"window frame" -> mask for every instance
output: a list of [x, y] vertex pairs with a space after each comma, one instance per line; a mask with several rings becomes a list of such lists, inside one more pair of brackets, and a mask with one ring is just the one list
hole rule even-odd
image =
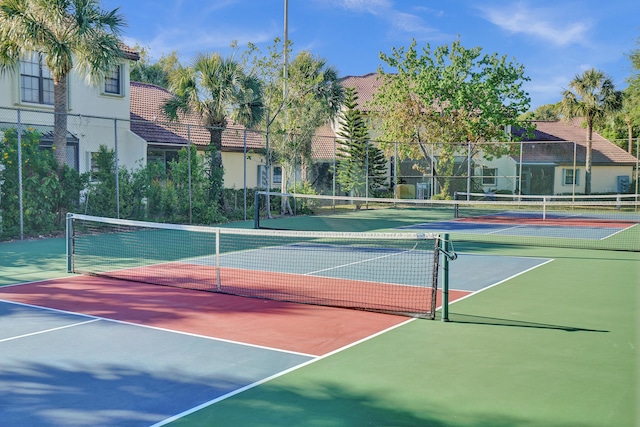
[[123, 96], [123, 78], [122, 65], [118, 63], [115, 67], [105, 74], [104, 78], [103, 93], [107, 95], [116, 96]]
[[563, 186], [567, 186], [580, 185], [580, 169], [576, 168], [577, 169], [569, 168], [563, 168], [563, 172], [562, 183]]
[[[497, 177], [498, 169], [496, 168], [492, 168], [484, 166], [482, 166], [482, 185], [485, 186], [493, 186], [497, 185]], [[490, 175], [486, 173], [488, 171], [493, 171], [491, 175]]]
[[[53, 80], [53, 75], [46, 65], [45, 60], [45, 54], [41, 52], [31, 51], [20, 58], [19, 63], [19, 71], [20, 77], [19, 81], [20, 87], [20, 102], [51, 106], [55, 103]], [[27, 89], [26, 80], [36, 81], [35, 89], [32, 85]], [[27, 90], [31, 95], [36, 94], [37, 100], [34, 100], [34, 96], [25, 96]]]
[[282, 182], [282, 178], [283, 170], [281, 166], [275, 166], [273, 167], [272, 180], [272, 185], [275, 184], [281, 184]]

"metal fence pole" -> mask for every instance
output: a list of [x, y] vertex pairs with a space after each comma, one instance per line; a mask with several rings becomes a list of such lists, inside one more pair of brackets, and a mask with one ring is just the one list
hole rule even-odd
[[243, 215], [245, 222], [247, 219], [247, 129], [245, 128], [243, 132], [243, 198], [244, 200]]
[[573, 142], [573, 169], [572, 190], [572, 201], [575, 201], [576, 186], [577, 180], [577, 143]]
[[640, 146], [640, 137], [636, 138], [636, 203], [638, 200], [638, 184], [640, 176]]
[[191, 153], [191, 133], [190, 124], [187, 124], [187, 137], [188, 159], [188, 191], [189, 213], [189, 224], [192, 224], [192, 176]]
[[116, 197], [115, 195], [116, 201], [116, 218], [120, 218], [120, 213], [119, 190], [119, 161], [118, 148], [117, 125], [118, 119], [114, 119], [114, 135], [115, 165], [115, 185]]
[[[336, 186], [337, 182], [336, 178], [337, 172], [337, 153], [336, 155], [337, 147], [336, 139], [334, 136], [333, 141], [333, 163], [332, 184], [332, 196], [336, 196]], [[332, 203], [333, 205], [334, 210], [335, 208], [335, 198]]]
[[22, 133], [21, 114], [21, 110], [17, 110], [17, 137], [18, 177], [18, 186], [19, 208], [19, 232], [20, 240], [24, 240], [24, 223], [23, 200], [23, 185], [22, 162]]
[[469, 193], [471, 193], [471, 141], [468, 141], [467, 158], [467, 192], [468, 196], [467, 200], [469, 200]]
[[[365, 197], [368, 199], [369, 196], [369, 143], [368, 139], [365, 143], [366, 156], [365, 159]], [[366, 207], [368, 208], [368, 200], [367, 201]]]

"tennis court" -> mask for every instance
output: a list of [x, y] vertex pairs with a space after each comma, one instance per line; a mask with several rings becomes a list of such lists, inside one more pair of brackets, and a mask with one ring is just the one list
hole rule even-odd
[[603, 240], [634, 227], [638, 227], [640, 220], [637, 216], [629, 215], [627, 219], [611, 219], [585, 215], [550, 214], [542, 220], [537, 213], [508, 212], [497, 214], [417, 224], [403, 227], [403, 229], [416, 230], [423, 230], [433, 232], [454, 232], [478, 234], [490, 234], [510, 236], [531, 236], [547, 238], [598, 240]]
[[[429, 289], [412, 274], [390, 273], [390, 264], [400, 272], [411, 268], [431, 250], [413, 250], [410, 255], [396, 243], [384, 247], [348, 248], [334, 241], [255, 244], [239, 247], [237, 235], [231, 248], [222, 243], [220, 257], [202, 253], [200, 245], [195, 254], [175, 258], [167, 253], [183, 251], [170, 244], [154, 249], [143, 266], [121, 246], [115, 262], [104, 266], [104, 273], [121, 272], [122, 278], [66, 273], [65, 240], [52, 241], [0, 243], [4, 273], [0, 295], [1, 390], [0, 418], [12, 425], [342, 425], [475, 425], [635, 425], [637, 389], [637, 288], [640, 260], [638, 253], [531, 247], [509, 247], [456, 243], [458, 258], [450, 263], [450, 322], [431, 321], [377, 312], [257, 298], [142, 283], [155, 266], [165, 266], [154, 279], [173, 280], [191, 274], [201, 281], [202, 272], [218, 264], [223, 273], [259, 271], [252, 280], [266, 280], [271, 293], [275, 285], [311, 277], [320, 288], [335, 280], [366, 294], [372, 282], [377, 286]], [[42, 246], [51, 279], [30, 282], [42, 266], [21, 260], [35, 259]], [[126, 238], [132, 247], [139, 232], [128, 229], [126, 235], [87, 233], [104, 241]], [[90, 243], [89, 264], [107, 255]], [[394, 260], [378, 273], [371, 267], [382, 259]], [[435, 301], [440, 306], [441, 275]]]

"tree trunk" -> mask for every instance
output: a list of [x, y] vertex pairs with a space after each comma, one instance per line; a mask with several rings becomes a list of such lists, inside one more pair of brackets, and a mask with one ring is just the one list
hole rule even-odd
[[[287, 193], [288, 182], [287, 169], [284, 164], [281, 164], [281, 185], [280, 190], [282, 194]], [[281, 215], [293, 215], [293, 213], [289, 200], [288, 196], [281, 196]]]
[[209, 156], [209, 175], [210, 179], [209, 186], [209, 196], [211, 201], [218, 203], [221, 208], [224, 208], [223, 187], [223, 176], [224, 172], [222, 158], [222, 129], [217, 127], [208, 128], [210, 133]]
[[585, 167], [585, 194], [587, 195], [591, 194], [591, 180], [592, 158], [592, 145], [593, 125], [593, 121], [591, 118], [587, 118], [587, 133]]
[[60, 170], [66, 163], [67, 158], [66, 154], [67, 138], [66, 140], [67, 128], [67, 81], [66, 76], [60, 77], [54, 76], [54, 124], [53, 147], [55, 151], [55, 157]]
[[628, 153], [632, 155], [633, 137], [633, 128], [631, 119], [629, 115], [626, 115], [626, 121], [628, 132]]

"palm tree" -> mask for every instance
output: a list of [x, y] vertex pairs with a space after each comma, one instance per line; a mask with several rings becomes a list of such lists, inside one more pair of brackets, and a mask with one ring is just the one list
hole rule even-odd
[[78, 68], [92, 83], [96, 83], [117, 65], [122, 53], [119, 35], [124, 24], [124, 17], [118, 13], [119, 7], [109, 12], [101, 9], [97, 0], [3, 0], [0, 4], [0, 70], [6, 71], [16, 66], [23, 57], [31, 52], [41, 52], [44, 56], [44, 62], [52, 74], [54, 90], [54, 138], [53, 142], [59, 167], [64, 166], [66, 159], [67, 101], [67, 78], [74, 67]]
[[591, 194], [592, 141], [594, 121], [600, 119], [613, 112], [619, 111], [622, 105], [622, 96], [620, 91], [616, 91], [612, 80], [603, 72], [592, 68], [574, 77], [569, 84], [569, 89], [564, 91], [560, 107], [566, 118], [580, 117], [585, 120], [587, 128], [587, 149], [585, 163], [585, 194]]
[[230, 119], [247, 127], [253, 127], [261, 120], [263, 112], [261, 83], [255, 76], [245, 73], [241, 65], [232, 58], [222, 58], [218, 53], [198, 55], [191, 66], [187, 67], [180, 66], [169, 75], [169, 89], [174, 95], [164, 106], [165, 113], [172, 120], [177, 120], [180, 113], [197, 112], [210, 133], [209, 155], [210, 200], [222, 203], [223, 166], [222, 161], [222, 134], [227, 125], [227, 120]]

